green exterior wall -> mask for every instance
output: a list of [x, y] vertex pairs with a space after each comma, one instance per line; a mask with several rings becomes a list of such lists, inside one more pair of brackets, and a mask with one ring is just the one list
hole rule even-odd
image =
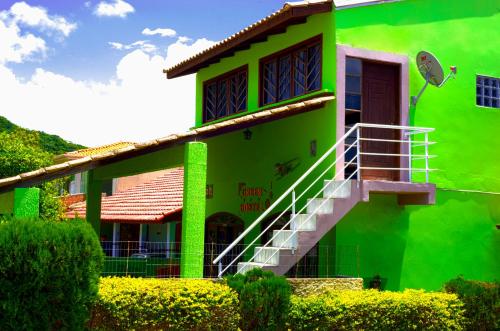
[[203, 82], [237, 68], [248, 64], [248, 98], [247, 111], [233, 117], [240, 116], [261, 110], [258, 99], [259, 65], [259, 60], [262, 58], [316, 36], [322, 34], [322, 43], [323, 47], [322, 52], [323, 57], [322, 70], [322, 91], [334, 92], [335, 76], [336, 69], [334, 60], [336, 51], [335, 47], [334, 18], [334, 12], [309, 16], [306, 23], [295, 25], [288, 27], [285, 33], [276, 35], [270, 36], [267, 41], [254, 44], [251, 45], [250, 49], [236, 52], [234, 56], [221, 59], [219, 63], [213, 64], [206, 68], [202, 69], [197, 73], [196, 80], [196, 126], [202, 126], [202, 110]]
[[10, 192], [1, 193], [0, 196], [0, 216], [3, 215], [10, 215], [13, 213], [14, 203], [14, 191], [8, 191]]
[[85, 217], [86, 221], [90, 223], [96, 232], [99, 237], [101, 233], [100, 229], [101, 223], [100, 219], [101, 213], [101, 201], [102, 197], [103, 181], [96, 178], [95, 174], [95, 170], [90, 170], [87, 174], [87, 183], [86, 206], [86, 213]]
[[17, 218], [35, 218], [39, 216], [39, 204], [40, 190], [37, 188], [16, 188], [14, 191], [14, 197], [13, 216]]
[[207, 160], [207, 145], [200, 142], [192, 142], [185, 145], [184, 179], [184, 192], [182, 222], [181, 267], [180, 265], [181, 278], [203, 278], [205, 221], [205, 207]]

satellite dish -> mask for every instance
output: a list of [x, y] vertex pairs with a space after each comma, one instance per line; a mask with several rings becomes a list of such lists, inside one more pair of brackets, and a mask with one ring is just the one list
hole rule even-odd
[[439, 88], [443, 86], [449, 78], [455, 77], [457, 71], [455, 66], [450, 67], [450, 72], [445, 79], [444, 74], [443, 68], [437, 59], [432, 53], [426, 51], [422, 51], [417, 54], [416, 61], [419, 71], [422, 76], [426, 81], [425, 85], [423, 87], [417, 96], [412, 96], [412, 105], [415, 106], [421, 96], [428, 85], [429, 84], [433, 85]]

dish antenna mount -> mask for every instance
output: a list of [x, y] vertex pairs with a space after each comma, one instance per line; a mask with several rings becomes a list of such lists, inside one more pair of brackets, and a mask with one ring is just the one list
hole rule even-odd
[[450, 66], [450, 72], [445, 78], [444, 75], [443, 68], [435, 56], [429, 52], [425, 51], [422, 51], [417, 54], [416, 60], [419, 72], [422, 75], [426, 82], [420, 91], [417, 96], [411, 96], [411, 103], [414, 107], [429, 84], [439, 87], [437, 88], [441, 87], [451, 78], [455, 78], [458, 69], [454, 66]]

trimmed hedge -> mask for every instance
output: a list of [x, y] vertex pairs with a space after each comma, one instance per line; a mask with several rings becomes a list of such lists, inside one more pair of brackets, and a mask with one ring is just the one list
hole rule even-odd
[[61, 329], [82, 330], [89, 316], [88, 309], [97, 294], [99, 276], [103, 262], [103, 254], [97, 237], [90, 224], [77, 220], [69, 222], [53, 222], [36, 219], [12, 219], [0, 221], [0, 330], [56, 330]]
[[322, 295], [315, 295], [304, 297], [292, 296], [288, 325], [291, 330], [462, 330], [464, 324], [463, 305], [456, 295], [444, 293], [427, 293], [415, 290], [406, 290], [402, 292], [382, 292], [375, 290], [351, 291], [353, 290], [329, 292]]
[[255, 268], [248, 271], [243, 275], [237, 274], [226, 278], [227, 284], [238, 292], [239, 298], [239, 304], [241, 315], [240, 328], [245, 331], [262, 330], [284, 330], [290, 305], [291, 287], [285, 277], [281, 276], [276, 276], [272, 271], [265, 271], [260, 268]]
[[467, 319], [467, 329], [476, 331], [497, 330], [500, 328], [500, 284], [497, 283], [466, 280], [461, 276], [445, 283], [444, 288], [446, 292], [457, 294], [460, 300], [464, 302], [465, 311], [465, 315]]
[[93, 307], [91, 320], [88, 325], [90, 329], [107, 330], [237, 330], [239, 318], [237, 294], [225, 285], [206, 280], [156, 279], [105, 277], [101, 279], [98, 297]]

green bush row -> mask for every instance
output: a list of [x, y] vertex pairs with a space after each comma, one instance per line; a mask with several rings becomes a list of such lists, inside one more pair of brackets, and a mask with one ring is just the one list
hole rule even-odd
[[105, 277], [101, 279], [98, 298], [93, 308], [89, 328], [101, 330], [237, 330], [240, 317], [239, 314], [237, 294], [227, 286], [206, 280], [156, 279]]
[[0, 220], [0, 330], [82, 330], [88, 318], [88, 309], [97, 295], [99, 275], [103, 264], [103, 255], [97, 236], [89, 224], [77, 220], [69, 222], [53, 222], [33, 219]]
[[467, 319], [467, 329], [473, 331], [500, 330], [500, 283], [485, 282], [466, 280], [462, 277], [457, 278], [445, 283], [444, 290], [450, 293], [456, 293], [460, 299], [464, 303], [465, 315]]
[[313, 295], [304, 297], [292, 296], [291, 305], [288, 321], [290, 329], [295, 330], [441, 330], [462, 330], [465, 322], [463, 315], [463, 305], [456, 295], [445, 293], [427, 293], [415, 290], [407, 290], [403, 292], [380, 292], [376, 290], [348, 290], [344, 291], [327, 292], [321, 295]]

